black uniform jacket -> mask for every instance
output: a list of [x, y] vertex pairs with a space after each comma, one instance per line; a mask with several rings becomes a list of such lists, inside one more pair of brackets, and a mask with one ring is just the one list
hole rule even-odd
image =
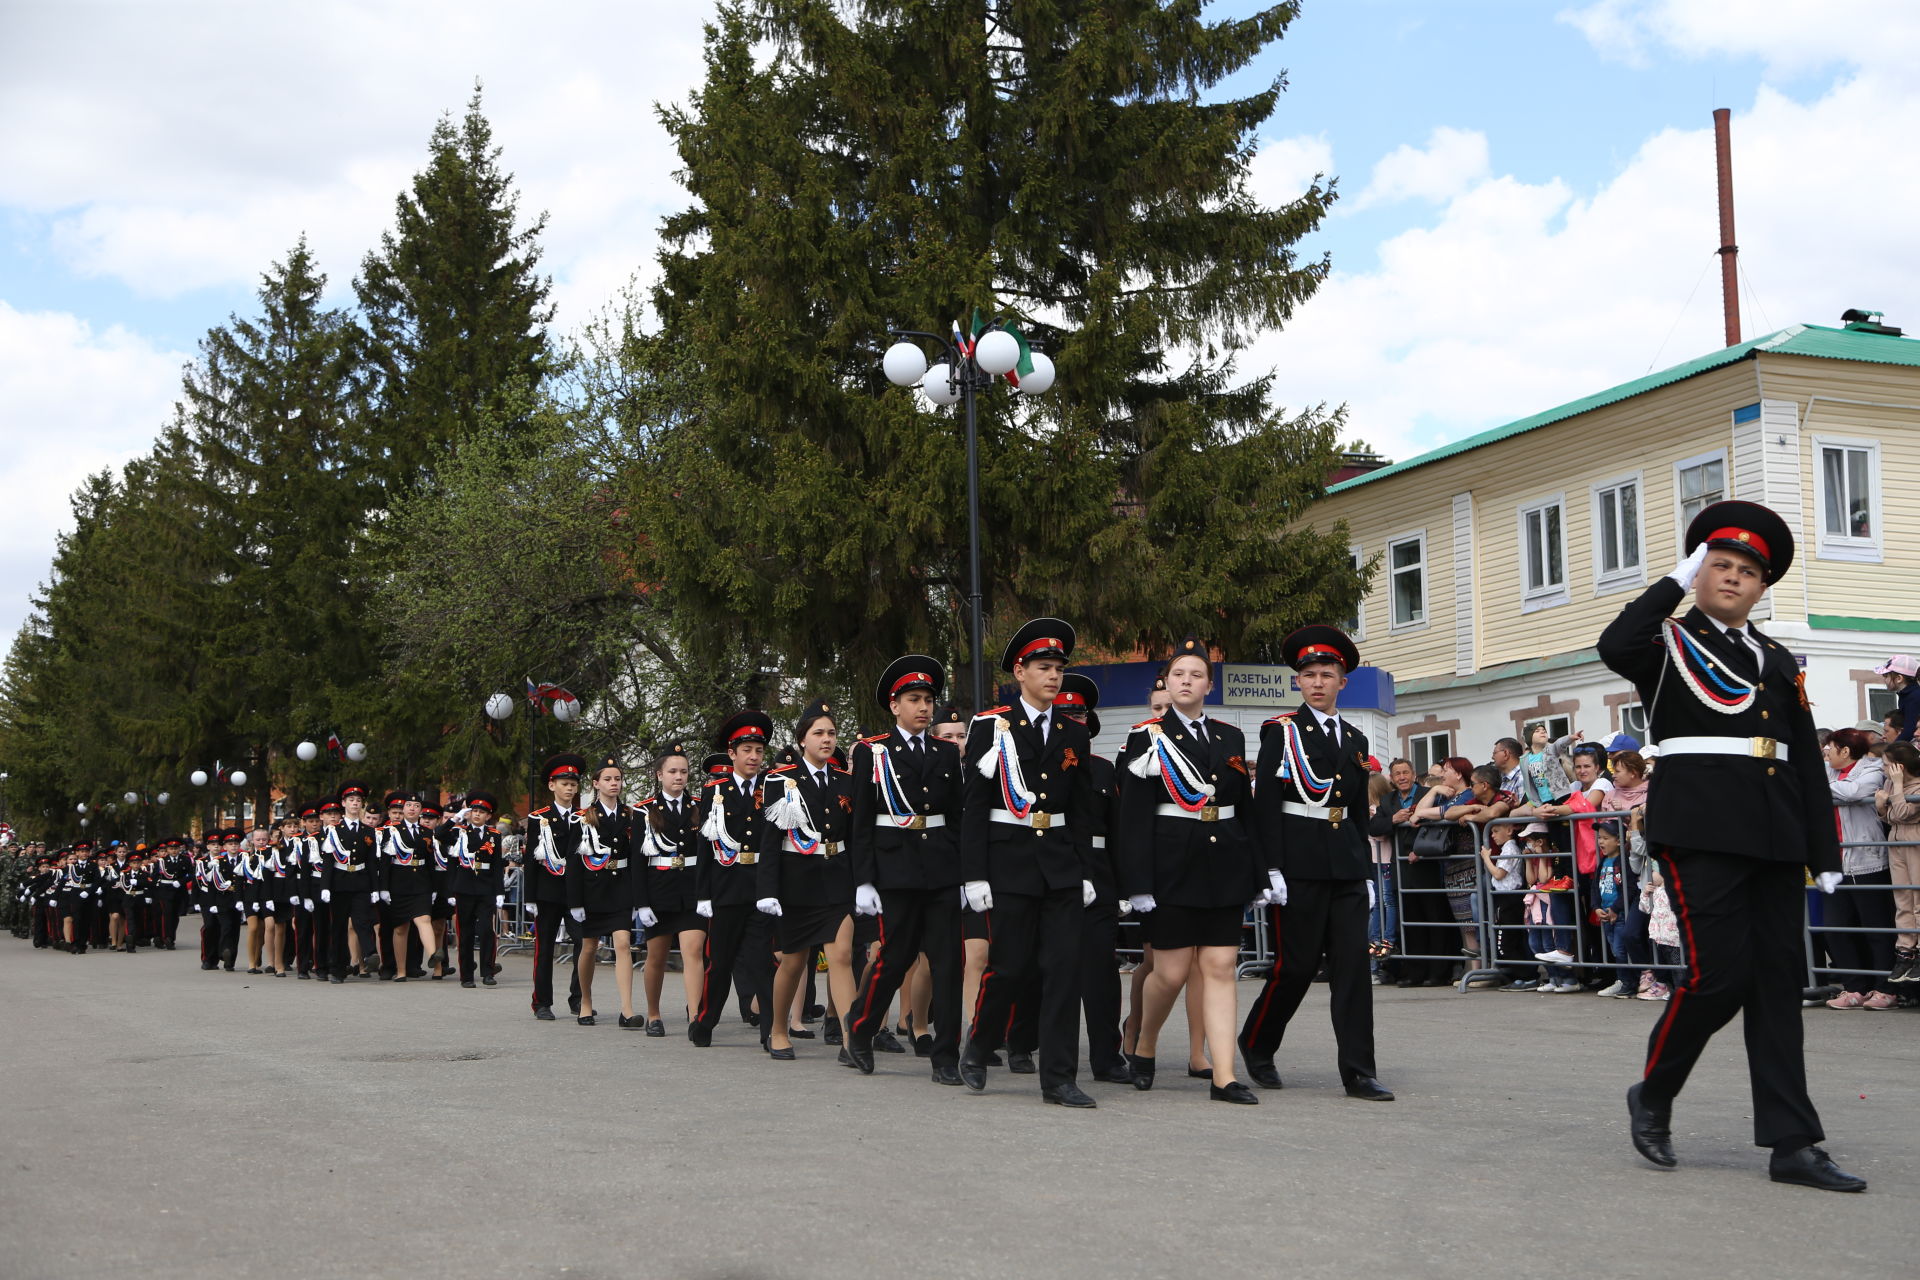
[[[766, 800], [766, 774], [760, 774], [743, 786], [736, 774], [729, 772], [704, 787], [694, 822], [694, 838], [701, 845], [696, 879], [700, 898], [717, 905], [752, 905], [760, 896], [757, 870], [764, 831], [763, 807]], [[738, 841], [738, 849], [717, 850], [699, 831], [716, 805], [722, 808], [729, 840]]]
[[1093, 754], [1088, 761], [1093, 802], [1088, 821], [1088, 878], [1094, 883], [1096, 896], [1092, 907], [1111, 911], [1123, 893], [1118, 865], [1119, 848], [1116, 833], [1120, 830], [1119, 778], [1115, 763], [1104, 757]]
[[[322, 888], [334, 894], [345, 892], [376, 891], [384, 888], [384, 867], [375, 854], [376, 844], [375, 829], [364, 821], [355, 826], [343, 821], [336, 826], [322, 829], [320, 838], [323, 867]], [[342, 865], [335, 844], [346, 856], [346, 865]]]
[[[1056, 713], [1045, 742], [1020, 705], [983, 711], [970, 724], [964, 757], [965, 796], [961, 835], [963, 879], [989, 881], [994, 890], [1030, 895], [1071, 887], [1091, 878], [1090, 837], [1095, 805], [1090, 768], [1091, 742], [1086, 727]], [[992, 811], [1005, 808], [1001, 775], [983, 776], [978, 763], [996, 747], [996, 722], [1005, 722], [1034, 811], [1050, 816], [1045, 829], [992, 820]]]
[[500, 853], [498, 837], [490, 826], [474, 827], [464, 822], [446, 824], [437, 831], [448, 865], [446, 892], [454, 898], [475, 897], [494, 901], [504, 894], [505, 863]]
[[[853, 904], [855, 883], [848, 840], [853, 824], [853, 790], [846, 768], [831, 763], [826, 767], [827, 786], [820, 788], [807, 764], [775, 768], [768, 776], [763, 818], [758, 897], [779, 899], [784, 906], [827, 907]], [[796, 847], [799, 831], [782, 829], [767, 814], [784, 800], [789, 788], [797, 790], [805, 806], [809, 825], [820, 837], [812, 852], [802, 854]]]
[[[1243, 732], [1235, 725], [1209, 717], [1205, 722], [1207, 741], [1203, 747], [1191, 734], [1183, 717], [1171, 709], [1157, 721], [1134, 727], [1121, 756], [1119, 820], [1116, 825], [1121, 891], [1125, 895], [1153, 894], [1158, 904], [1197, 908], [1244, 906], [1265, 887], [1264, 863], [1248, 830], [1252, 793]], [[1144, 779], [1132, 772], [1133, 762], [1153, 751], [1151, 735], [1153, 725], [1193, 769], [1194, 775], [1216, 788], [1207, 806], [1216, 810], [1232, 805], [1235, 815], [1208, 821], [1159, 813], [1160, 805], [1177, 805], [1175, 787], [1153, 766]]]
[[[1363, 880], [1371, 877], [1371, 855], [1366, 835], [1369, 745], [1364, 734], [1345, 720], [1340, 721], [1341, 742], [1337, 749], [1312, 709], [1304, 706], [1269, 719], [1262, 727], [1259, 756], [1255, 771], [1254, 831], [1266, 866], [1292, 878], [1324, 880]], [[1293, 780], [1278, 777], [1285, 754], [1286, 723], [1296, 723], [1308, 765], [1315, 777], [1332, 780], [1329, 792], [1321, 798], [1330, 815], [1327, 820], [1284, 813], [1284, 802], [1307, 803], [1308, 798]]]
[[[635, 905], [634, 875], [628, 849], [631, 808], [623, 804], [610, 813], [596, 801], [580, 812], [584, 815], [581, 838], [568, 859], [565, 880], [569, 909], [584, 908], [590, 915], [619, 914], [630, 915]], [[586, 858], [590, 852], [602, 863], [597, 869]]]
[[[524, 900], [544, 906], [565, 906], [569, 902], [565, 882], [566, 870], [581, 841], [581, 822], [576, 811], [569, 811], [550, 804], [533, 810], [526, 820], [526, 834], [523, 849]], [[538, 853], [542, 831], [551, 831], [553, 852], [558, 866], [550, 866], [540, 858]]]
[[[961, 754], [957, 746], [924, 733], [922, 750], [906, 750], [904, 735], [898, 729], [858, 742], [851, 754], [849, 770], [854, 808], [850, 833], [855, 884], [870, 884], [885, 890], [953, 888], [963, 881], [959, 844], [964, 795]], [[885, 760], [900, 785], [891, 805], [875, 779], [876, 760]], [[902, 822], [895, 817], [895, 805], [914, 816]], [[928, 817], [937, 818], [940, 825], [926, 826]]]
[[[649, 908], [661, 916], [693, 910], [699, 898], [699, 865], [705, 848], [696, 828], [696, 798], [689, 789], [681, 794], [677, 808], [663, 793], [657, 793], [637, 807], [632, 826], [633, 855], [640, 862], [636, 882], [636, 906]], [[652, 866], [655, 858], [678, 859], [681, 865]]]
[[[1815, 873], [1842, 869], [1830, 790], [1810, 708], [1802, 697], [1798, 662], [1784, 646], [1754, 632], [1766, 655], [1750, 707], [1730, 715], [1705, 706], [1667, 656], [1661, 625], [1686, 595], [1677, 582], [1663, 576], [1627, 605], [1601, 635], [1597, 649], [1605, 665], [1634, 684], [1650, 714], [1649, 736], [1654, 743], [1688, 735], [1759, 739], [1759, 755], [1662, 755], [1652, 775], [1646, 807], [1646, 835], [1654, 846], [1731, 853], [1769, 860], [1804, 863]], [[1679, 622], [1719, 672], [1745, 684], [1736, 650], [1742, 643], [1726, 634], [1696, 607]], [[1787, 760], [1765, 757], [1766, 739], [1786, 747]]]

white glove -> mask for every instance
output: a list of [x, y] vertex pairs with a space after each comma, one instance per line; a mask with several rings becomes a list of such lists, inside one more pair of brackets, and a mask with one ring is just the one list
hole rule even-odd
[[696, 915], [705, 918], [711, 918], [713, 914], [713, 905], [711, 900], [697, 900], [695, 910]]
[[1095, 887], [1091, 881], [1083, 879], [1082, 885], [1083, 893], [1083, 907], [1090, 907], [1097, 897]]
[[636, 916], [638, 923], [644, 928], [655, 928], [659, 922], [657, 914], [649, 907], [642, 907], [637, 911]]
[[330, 890], [322, 889], [319, 900], [323, 903], [330, 903], [331, 899]]
[[855, 913], [864, 916], [873, 916], [881, 913], [882, 905], [876, 887], [871, 884], [863, 884], [856, 887], [855, 904]]
[[978, 913], [986, 913], [994, 907], [990, 883], [984, 880], [966, 881], [963, 887], [963, 894], [968, 908]]
[[1375, 884], [1372, 880], [1367, 880], [1367, 888], [1369, 904], [1369, 911], [1374, 910], [1377, 906], [1377, 892]]
[[765, 914], [777, 917], [783, 915], [779, 899], [771, 897], [766, 897], [756, 900], [756, 909]]
[[505, 904], [505, 895], [496, 895], [496, 908], [504, 908]]
[[1285, 906], [1288, 900], [1288, 890], [1283, 874], [1277, 869], [1270, 869], [1269, 874], [1270, 887], [1266, 895], [1270, 905]]
[[529, 918], [537, 919], [539, 915], [539, 905], [536, 903], [528, 903], [526, 906]]
[[1832, 895], [1843, 878], [1843, 873], [1832, 871], [1818, 874], [1815, 878], [1816, 885], [1820, 892], [1828, 895]]
[[1129, 899], [1123, 898], [1118, 901], [1118, 915], [1125, 916], [1132, 912], [1132, 905]]
[[218, 914], [218, 909], [217, 905], [207, 904], [206, 910], [214, 914]]
[[391, 904], [392, 900], [392, 896], [390, 891], [381, 891], [380, 896], [380, 902], [387, 904]]
[[586, 910], [582, 907], [576, 907], [569, 910], [569, 914], [576, 923], [583, 923], [586, 917]]
[[1709, 550], [1707, 542], [1702, 542], [1698, 547], [1677, 565], [1668, 576], [1680, 586], [1683, 591], [1690, 590]]
[[445, 900], [448, 906], [457, 906], [457, 897], [450, 895], [445, 898]]
[[1143, 914], [1149, 913], [1157, 908], [1157, 902], [1152, 894], [1135, 894], [1128, 899], [1130, 905], [1135, 912]]
[[315, 910], [315, 905], [314, 900], [309, 898], [304, 900], [304, 905], [306, 910], [311, 913]]

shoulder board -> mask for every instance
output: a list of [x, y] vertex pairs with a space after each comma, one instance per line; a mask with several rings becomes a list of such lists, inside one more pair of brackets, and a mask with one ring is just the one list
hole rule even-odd
[[1132, 731], [1138, 731], [1146, 728], [1158, 722], [1158, 716], [1138, 723], [1132, 726]]
[[994, 717], [1011, 711], [1010, 705], [1002, 705], [989, 708], [975, 714], [973, 718], [976, 721]]
[[646, 808], [656, 803], [657, 797], [650, 796], [633, 807], [637, 810]]
[[1277, 723], [1294, 718], [1296, 712], [1292, 711], [1288, 711], [1279, 714], [1263, 722], [1263, 726]]
[[776, 766], [768, 771], [769, 774], [781, 774], [793, 772], [797, 767], [792, 764], [785, 764]]
[[722, 778], [715, 778], [704, 784], [704, 789], [711, 789], [721, 785], [728, 779]]
[[869, 745], [883, 741], [890, 735], [885, 732], [857, 739], [857, 745]]
[[829, 769], [836, 772], [845, 773], [849, 772], [848, 766], [836, 760], [829, 760]]
[[533, 810], [530, 816], [544, 816], [552, 812], [553, 808], [550, 804]]

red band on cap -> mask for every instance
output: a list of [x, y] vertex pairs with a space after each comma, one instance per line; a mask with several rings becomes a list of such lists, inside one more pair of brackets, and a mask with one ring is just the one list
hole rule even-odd
[[754, 725], [747, 725], [736, 730], [726, 739], [730, 742], [749, 736], [764, 739], [765, 735], [762, 729]]
[[916, 682], [925, 684], [931, 688], [935, 682], [932, 675], [925, 673], [915, 672], [903, 676], [890, 687], [890, 696], [898, 694], [905, 687]]
[[1054, 700], [1055, 706], [1066, 707], [1082, 707], [1086, 705], [1085, 697], [1077, 692], [1060, 692]]
[[1302, 648], [1297, 655], [1297, 660], [1303, 660], [1310, 657], [1323, 656], [1332, 658], [1344, 665], [1345, 661], [1343, 656], [1338, 649], [1327, 645], [1314, 644]]
[[580, 775], [580, 771], [575, 766], [567, 765], [555, 769], [547, 775], [549, 780], [562, 778], [577, 779]]
[[1707, 536], [1706, 541], [1710, 543], [1717, 541], [1733, 541], [1751, 548], [1763, 559], [1770, 562], [1772, 558], [1768, 544], [1758, 535], [1748, 530], [1730, 527], [1715, 530]]
[[1048, 637], [1042, 637], [1031, 642], [1020, 650], [1015, 658], [1016, 663], [1023, 662], [1030, 656], [1038, 652], [1046, 650], [1056, 650], [1064, 653], [1065, 649], [1063, 642], [1056, 638]]

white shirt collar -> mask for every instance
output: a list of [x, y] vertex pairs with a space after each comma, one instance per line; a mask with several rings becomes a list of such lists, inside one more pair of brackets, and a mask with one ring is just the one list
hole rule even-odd
[[1017, 700], [1024, 711], [1025, 710], [1030, 723], [1036, 723], [1043, 717], [1049, 715], [1051, 708], [1042, 711], [1026, 701], [1023, 696]]

